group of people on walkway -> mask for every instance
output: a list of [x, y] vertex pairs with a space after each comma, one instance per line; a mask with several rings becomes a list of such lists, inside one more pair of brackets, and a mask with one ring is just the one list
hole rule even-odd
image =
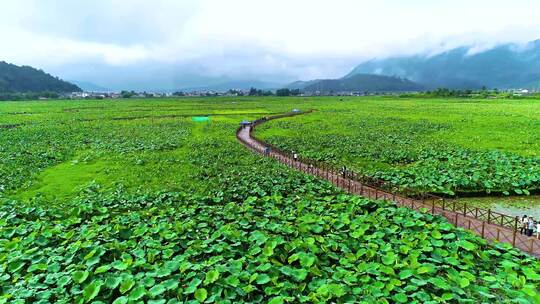
[[533, 217], [528, 217], [527, 215], [523, 215], [525, 216], [522, 216], [521, 221], [520, 233], [529, 236], [533, 236], [534, 233], [539, 240], [540, 238], [540, 222], [536, 221], [535, 221]]

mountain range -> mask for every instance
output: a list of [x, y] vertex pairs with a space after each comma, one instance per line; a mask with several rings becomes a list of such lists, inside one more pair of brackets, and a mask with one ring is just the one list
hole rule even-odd
[[266, 90], [274, 90], [279, 88], [283, 86], [283, 84], [276, 83], [272, 82], [267, 82], [255, 80], [234, 80], [228, 81], [223, 81], [201, 86], [185, 87], [180, 90], [187, 91], [204, 91], [208, 90], [221, 91], [227, 91], [230, 89], [249, 90], [250, 88], [254, 88]]
[[[351, 72], [339, 79], [318, 79], [306, 81], [299, 81], [288, 84], [279, 81], [279, 77], [273, 77], [274, 81], [259, 81], [255, 76], [242, 78], [221, 76], [211, 77], [192, 70], [182, 70], [175, 66], [163, 67], [156, 65], [147, 65], [136, 67], [109, 67], [98, 80], [96, 84], [89, 75], [78, 77], [69, 76], [68, 79], [75, 79], [70, 83], [39, 70], [28, 66], [19, 66], [0, 61], [0, 93], [29, 92], [70, 92], [84, 90], [91, 91], [128, 90], [173, 92], [177, 90], [207, 90], [226, 91], [230, 89], [247, 89], [251, 87], [266, 90], [284, 87], [306, 91], [337, 92], [351, 91], [362, 92], [394, 92], [429, 90], [437, 88], [464, 89], [479, 89], [483, 87], [503, 89], [515, 89], [519, 88], [540, 89], [540, 39], [526, 44], [504, 44], [482, 50], [475, 47], [461, 47], [435, 54], [423, 54], [373, 59], [362, 63], [353, 68]], [[86, 65], [72, 66], [71, 71], [78, 71], [83, 74], [91, 70]]]
[[299, 89], [306, 92], [319, 92], [323, 93], [346, 92], [395, 92], [416, 91], [420, 91], [424, 89], [424, 87], [407, 79], [398, 77], [368, 74], [355, 74], [339, 79], [322, 79], [303, 82], [301, 81], [292, 83], [288, 87], [292, 89]]
[[345, 78], [360, 74], [374, 74], [400, 77], [405, 78], [431, 89], [441, 87], [455, 89], [478, 89], [483, 87], [504, 89], [519, 88], [531, 88], [536, 89], [540, 88], [540, 39], [525, 45], [505, 44], [483, 51], [476, 52], [474, 48], [462, 47], [435, 55], [419, 55], [370, 60], [355, 67]]
[[69, 81], [69, 82], [74, 84], [86, 92], [108, 92], [112, 91], [112, 90], [96, 84], [91, 82], [73, 80]]
[[0, 93], [29, 93], [52, 92], [58, 93], [71, 92], [77, 92], [82, 90], [78, 86], [62, 80], [35, 68], [27, 66], [19, 66], [0, 61]]

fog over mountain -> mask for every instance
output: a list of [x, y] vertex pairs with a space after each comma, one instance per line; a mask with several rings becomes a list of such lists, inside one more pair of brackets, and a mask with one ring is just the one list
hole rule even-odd
[[[402, 1], [390, 0], [337, 0], [333, 2], [308, 0], [289, 1], [283, 0], [182, 0], [106, 0], [84, 1], [56, 0], [21, 0], [4, 2], [0, 11], [0, 34], [5, 42], [0, 49], [0, 60], [20, 65], [29, 65], [66, 79], [114, 90], [126, 89], [143, 90], [171, 90], [199, 87], [216, 87], [257, 84], [266, 87], [286, 84], [298, 80], [325, 79], [338, 79], [350, 72], [357, 65], [376, 58], [379, 63], [386, 58], [430, 57], [463, 47], [476, 53], [509, 43], [521, 46], [538, 38], [540, 31], [540, 3], [536, 0], [509, 1], [497, 0], [443, 0], [439, 1], [421, 0]], [[358, 69], [372, 71], [372, 62]], [[492, 83], [508, 84], [502, 78]], [[456, 60], [464, 55], [457, 51]], [[393, 68], [389, 73], [399, 74]], [[413, 76], [408, 69], [406, 75]]]
[[474, 48], [461, 47], [435, 55], [418, 55], [372, 60], [358, 65], [348, 76], [367, 73], [381, 75], [403, 77], [422, 84], [429, 88], [443, 87], [457, 89], [478, 89], [482, 87], [507, 89], [512, 88], [540, 88], [540, 39], [525, 45], [504, 44], [485, 51], [475, 52]]
[[289, 84], [288, 87], [294, 89], [299, 89], [305, 92], [318, 92], [324, 94], [344, 92], [357, 92], [361, 93], [370, 92], [404, 92], [421, 91], [426, 88], [405, 78], [390, 76], [357, 73], [349, 76], [338, 79], [325, 79], [302, 82], [302, 81]]

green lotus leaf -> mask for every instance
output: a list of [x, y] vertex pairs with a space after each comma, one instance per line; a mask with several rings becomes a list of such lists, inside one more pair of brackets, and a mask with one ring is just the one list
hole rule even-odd
[[200, 288], [195, 291], [194, 296], [199, 302], [204, 302], [206, 300], [208, 293], [206, 289], [204, 288]]
[[274, 297], [268, 301], [268, 304], [283, 304], [284, 302], [284, 297], [280, 296], [276, 296], [278, 297]]
[[128, 299], [131, 301], [136, 301], [144, 297], [145, 296], [147, 291], [146, 290], [144, 286], [138, 286], [134, 288], [133, 288], [129, 294]]
[[205, 276], [204, 285], [208, 285], [213, 283], [217, 281], [219, 278], [220, 274], [218, 270], [217, 269], [213, 269], [213, 270], [208, 271]]
[[84, 288], [83, 293], [83, 295], [85, 302], [88, 302], [95, 298], [99, 293], [102, 285], [103, 285], [103, 281], [99, 280], [97, 280], [92, 282]]
[[148, 293], [150, 297], [155, 297], [162, 294], [166, 291], [166, 287], [164, 285], [160, 284], [158, 284], [149, 289]]
[[135, 282], [133, 279], [129, 278], [122, 280], [121, 284], [120, 285], [119, 291], [123, 294], [130, 290], [135, 284]]
[[259, 274], [256, 279], [256, 283], [260, 285], [263, 285], [267, 283], [272, 279], [269, 278], [271, 277], [266, 274]]
[[122, 296], [117, 298], [111, 303], [114, 304], [124, 304], [128, 303], [128, 298], [124, 296]]
[[89, 272], [87, 271], [75, 271], [72, 275], [73, 280], [77, 283], [79, 283], [79, 284], [83, 282], [88, 278], [89, 274]]

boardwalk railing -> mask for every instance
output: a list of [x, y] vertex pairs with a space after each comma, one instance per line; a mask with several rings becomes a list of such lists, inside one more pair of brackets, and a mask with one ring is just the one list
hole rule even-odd
[[312, 110], [305, 112], [294, 112], [261, 118], [254, 121], [248, 126], [240, 127], [237, 131], [237, 139], [247, 147], [261, 154], [273, 158], [290, 167], [327, 180], [336, 186], [343, 189], [347, 192], [361, 195], [368, 198], [385, 200], [394, 202], [399, 206], [443, 216], [451, 223], [457, 226], [465, 228], [490, 241], [504, 242], [540, 258], [540, 240], [522, 235], [519, 231], [519, 221], [517, 217], [495, 212], [488, 209], [484, 209], [471, 206], [464, 202], [448, 201], [441, 197], [427, 193], [418, 195], [408, 196], [401, 193], [394, 187], [383, 181], [346, 169], [337, 167], [321, 162], [304, 158], [300, 156], [295, 160], [292, 154], [256, 138], [252, 133], [257, 126], [267, 121], [304, 114], [312, 112]]

